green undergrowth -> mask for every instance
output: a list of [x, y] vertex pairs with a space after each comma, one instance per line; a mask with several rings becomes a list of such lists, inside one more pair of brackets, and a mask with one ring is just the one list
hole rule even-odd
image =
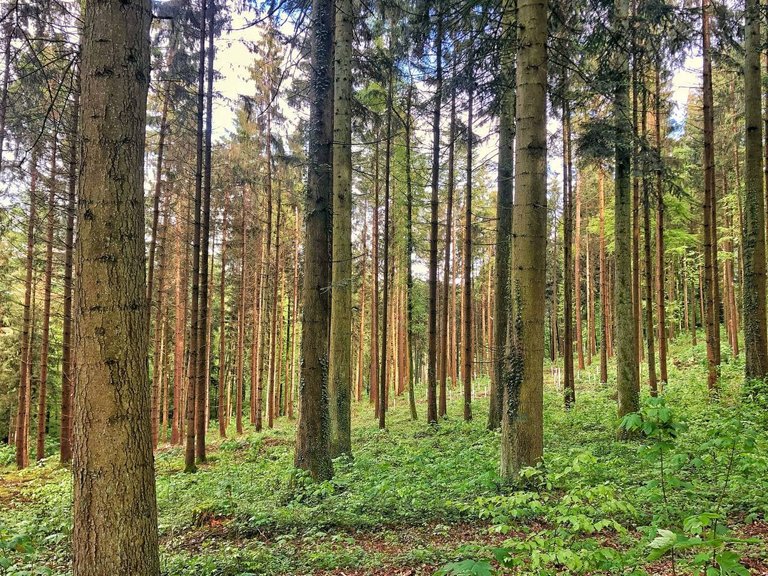
[[[738, 566], [755, 569], [768, 552], [762, 529], [768, 509], [768, 416], [757, 400], [765, 396], [762, 382], [742, 388], [743, 364], [724, 355], [719, 400], [711, 401], [707, 393], [703, 346], [691, 347], [678, 342], [670, 357], [670, 380], [660, 405], [651, 403], [630, 423], [638, 427], [632, 441], [616, 441], [618, 427], [613, 386], [599, 386], [594, 365], [578, 375], [576, 407], [565, 413], [559, 393], [549, 381], [545, 394], [545, 460], [539, 468], [524, 471], [520, 486], [504, 486], [498, 476], [499, 436], [485, 429], [487, 398], [476, 398], [473, 422], [462, 423], [459, 394], [449, 405], [449, 419], [432, 429], [424, 423], [424, 390], [418, 389], [420, 421], [409, 421], [407, 403], [400, 399], [388, 415], [388, 430], [379, 432], [369, 404], [356, 405], [353, 424], [354, 460], [336, 459], [334, 479], [317, 484], [293, 470], [293, 423], [281, 418], [275, 430], [219, 440], [213, 425], [209, 462], [192, 475], [183, 473], [183, 454], [179, 448], [162, 447], [156, 457], [161, 553], [164, 574], [230, 576], [327, 573], [390, 574], [409, 567], [413, 574], [514, 574], [623, 574], [668, 573], [673, 561], [678, 574], [699, 573], [708, 566], [696, 558], [705, 552], [720, 574], [740, 574]], [[23, 472], [11, 471], [12, 450], [0, 448], [0, 526], [0, 575], [68, 574], [71, 503], [70, 473], [52, 458]], [[659, 441], [664, 459], [664, 476], [659, 476]], [[488, 383], [480, 378], [475, 387], [482, 394]], [[674, 424], [674, 437], [664, 436]], [[650, 433], [641, 430], [656, 421]]]

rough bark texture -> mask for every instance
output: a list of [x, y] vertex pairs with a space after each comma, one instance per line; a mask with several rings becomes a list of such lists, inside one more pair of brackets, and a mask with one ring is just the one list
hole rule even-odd
[[336, 4], [335, 16], [333, 156], [333, 285], [331, 295], [331, 334], [329, 368], [329, 402], [330, 448], [332, 458], [351, 451], [351, 364], [352, 254], [351, 240], [352, 228], [352, 190], [351, 123], [352, 80], [351, 73], [352, 51], [353, 11], [352, 0], [341, 0]]
[[514, 480], [522, 467], [535, 465], [543, 456], [543, 392], [544, 318], [546, 271], [547, 201], [546, 171], [547, 0], [519, 0], [518, 6], [517, 91], [516, 191], [514, 209], [511, 279], [512, 285], [511, 300], [512, 304], [507, 351], [501, 446], [501, 476], [506, 480]]
[[330, 324], [330, 304], [327, 292], [331, 284], [331, 260], [330, 247], [332, 196], [331, 157], [333, 98], [333, 74], [332, 69], [334, 14], [333, 0], [313, 0], [311, 15], [311, 59], [308, 181], [305, 198], [305, 258], [301, 355], [301, 371], [299, 389], [300, 412], [297, 429], [295, 466], [309, 472], [314, 479], [329, 479], [333, 473], [329, 449], [327, 394], [328, 368], [328, 335]]
[[133, 576], [158, 576], [159, 570], [156, 499], [151, 434], [146, 325], [147, 305], [144, 277], [143, 163], [150, 48], [149, 33], [151, 15], [149, 2], [144, 0], [87, 2], [82, 47], [82, 140], [78, 217], [80, 223], [77, 251], [77, 379], [74, 427], [74, 487], [73, 576], [103, 576], [107, 574], [129, 574]]
[[745, 185], [744, 270], [744, 322], [746, 363], [745, 370], [747, 378], [764, 378], [768, 373], [768, 344], [766, 340], [766, 273], [762, 149], [760, 50], [760, 21], [759, 14], [760, 4], [758, 0], [747, 0], [746, 25], [745, 88], [745, 122], [746, 126]]
[[[626, 52], [616, 51], [617, 80], [614, 90], [614, 112], [616, 127], [615, 172], [614, 178], [615, 196], [615, 268], [613, 297], [615, 301], [618, 408], [620, 418], [639, 409], [639, 384], [636, 322], [632, 299], [632, 249], [630, 244], [632, 221], [631, 216], [630, 155], [632, 148], [628, 95], [629, 61]], [[628, 7], [626, 0], [616, 0], [615, 7], [616, 14], [615, 31], [619, 37], [627, 33]]]
[[715, 194], [714, 187], [714, 148], [713, 105], [709, 18], [710, 5], [709, 0], [702, 0], [702, 43], [703, 65], [703, 108], [704, 142], [703, 164], [704, 178], [703, 222], [704, 280], [704, 299], [707, 348], [708, 386], [711, 392], [717, 388], [719, 345], [719, 320], [717, 316], [716, 288], [715, 284], [717, 275], [716, 254], [717, 246], [713, 241], [716, 237], [716, 223], [713, 219]]

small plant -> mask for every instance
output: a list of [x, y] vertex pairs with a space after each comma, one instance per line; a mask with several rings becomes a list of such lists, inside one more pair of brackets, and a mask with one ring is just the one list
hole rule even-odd
[[[677, 530], [662, 528], [651, 528], [653, 538], [649, 544], [651, 551], [646, 560], [655, 561], [668, 554], [672, 557], [672, 574], [676, 574], [676, 561], [678, 554], [687, 551], [696, 552], [691, 562], [694, 568], [708, 576], [724, 575], [747, 576], [750, 572], [741, 564], [739, 555], [727, 547], [734, 543], [755, 541], [731, 537], [726, 526], [722, 508], [724, 498], [728, 490], [735, 461], [740, 453], [754, 450], [756, 443], [753, 435], [744, 430], [739, 419], [730, 419], [714, 431], [712, 439], [701, 447], [706, 450], [714, 450], [716, 462], [720, 451], [725, 452], [725, 461], [719, 463], [723, 473], [715, 510], [701, 512], [685, 517]], [[652, 442], [645, 451], [646, 458], [658, 464], [659, 478], [658, 482], [668, 522], [673, 520], [673, 514], [670, 505], [670, 489], [690, 486], [669, 473], [668, 463], [679, 434], [686, 429], [685, 425], [674, 420], [672, 412], [663, 397], [652, 397], [647, 400], [641, 411], [626, 415], [621, 424], [622, 428], [631, 433], [641, 433]]]

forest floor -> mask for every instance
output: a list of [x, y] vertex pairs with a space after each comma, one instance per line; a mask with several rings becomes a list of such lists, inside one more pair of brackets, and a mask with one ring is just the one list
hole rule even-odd
[[[525, 487], [505, 487], [498, 481], [499, 433], [486, 431], [487, 380], [478, 379], [473, 422], [462, 422], [458, 394], [454, 392], [447, 419], [432, 429], [424, 423], [424, 389], [418, 389], [420, 421], [410, 422], [406, 402], [400, 398], [388, 414], [387, 431], [379, 431], [367, 402], [355, 407], [353, 427], [354, 460], [336, 460], [333, 481], [314, 484], [292, 470], [294, 423], [281, 418], [274, 430], [220, 440], [212, 426], [209, 462], [195, 474], [183, 474], [183, 451], [164, 445], [156, 455], [162, 569], [166, 576], [329, 575], [428, 575], [442, 569], [444, 574], [698, 574], [709, 564], [713, 574], [768, 574], [768, 412], [742, 391], [743, 360], [731, 359], [724, 348], [719, 401], [707, 399], [704, 349], [677, 341], [671, 349], [670, 378], [662, 404], [646, 405], [642, 421], [648, 431], [677, 428], [676, 438], [616, 441], [615, 392], [598, 384], [596, 361], [577, 377], [577, 404], [566, 413], [548, 365], [545, 395], [545, 464], [526, 473]], [[71, 521], [71, 475], [59, 466], [54, 456], [21, 473], [11, 470], [12, 450], [0, 448], [0, 575], [68, 574]]]

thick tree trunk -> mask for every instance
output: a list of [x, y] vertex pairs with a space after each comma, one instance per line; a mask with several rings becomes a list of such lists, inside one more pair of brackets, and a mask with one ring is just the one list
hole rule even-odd
[[744, 321], [746, 364], [745, 373], [748, 378], [764, 378], [768, 373], [768, 347], [766, 329], [766, 271], [763, 178], [763, 169], [760, 85], [760, 3], [756, 0], [748, 0], [746, 6], [745, 97], [746, 150], [745, 163], [745, 219], [743, 248], [744, 252]]
[[512, 233], [515, 240], [512, 247], [512, 302], [507, 351], [507, 361], [501, 446], [501, 475], [506, 481], [516, 478], [521, 468], [537, 464], [543, 456], [543, 368], [544, 318], [541, 313], [545, 304], [547, 221], [546, 154], [547, 22], [547, 0], [519, 0], [518, 4], [517, 93], [516, 188]]
[[87, 2], [82, 47], [82, 153], [79, 189], [79, 229], [77, 253], [77, 380], [74, 423], [73, 576], [96, 576], [124, 574], [135, 576], [159, 576], [159, 568], [154, 466], [151, 441], [150, 396], [147, 361], [145, 261], [143, 167], [147, 92], [150, 74], [150, 6], [148, 1]]
[[331, 305], [331, 332], [328, 387], [329, 411], [330, 452], [332, 457], [351, 453], [351, 394], [352, 256], [352, 150], [351, 145], [352, 65], [353, 9], [352, 0], [342, 0], [336, 4], [335, 15], [333, 152], [333, 251]]
[[299, 388], [300, 415], [298, 420], [295, 460], [296, 467], [306, 470], [316, 480], [329, 479], [333, 473], [329, 449], [327, 393], [328, 369], [328, 335], [330, 324], [330, 304], [327, 292], [331, 285], [330, 238], [332, 227], [332, 200], [331, 149], [333, 134], [333, 49], [334, 5], [332, 0], [313, 0], [311, 15], [311, 53], [309, 151], [308, 183], [306, 188], [304, 298], [301, 351], [301, 384]]
[[[614, 113], [616, 125], [615, 176], [615, 215], [614, 220], [615, 242], [615, 262], [614, 291], [616, 319], [618, 412], [620, 417], [639, 409], [638, 345], [635, 312], [631, 296], [633, 280], [632, 253], [630, 241], [632, 199], [630, 182], [631, 174], [630, 167], [631, 139], [632, 127], [629, 123], [628, 104], [629, 60], [626, 53], [616, 52], [616, 69], [618, 76], [614, 90]], [[626, 34], [628, 29], [628, 11], [627, 0], [616, 0], [615, 34]]]

